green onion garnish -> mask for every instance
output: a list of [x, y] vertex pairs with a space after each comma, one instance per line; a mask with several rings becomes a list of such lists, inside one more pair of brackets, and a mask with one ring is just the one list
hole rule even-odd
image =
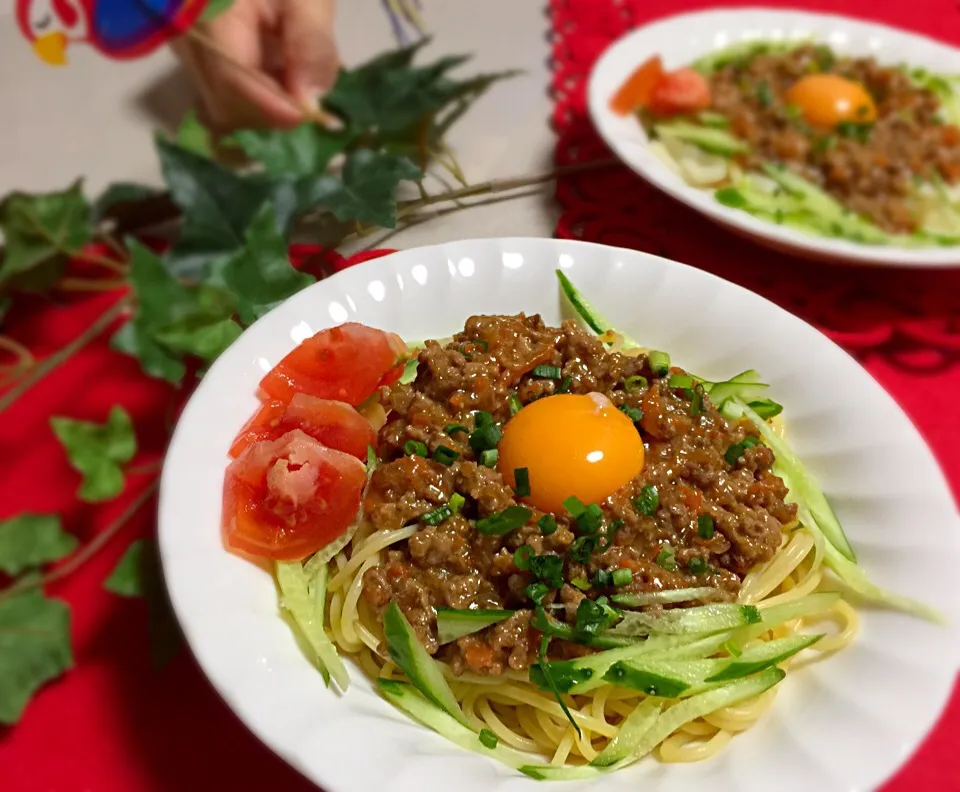
[[598, 587], [607, 587], [612, 585], [612, 573], [608, 570], [598, 569], [595, 574], [594, 579], [594, 584]]
[[538, 521], [538, 525], [543, 535], [547, 536], [553, 534], [558, 528], [555, 518], [551, 515], [545, 513]]
[[707, 540], [713, 538], [715, 531], [715, 525], [714, 520], [709, 514], [701, 514], [697, 520], [697, 530], [700, 537]]
[[622, 412], [635, 424], [641, 421], [644, 415], [642, 410], [628, 405], [621, 405], [617, 408]]
[[569, 514], [575, 518], [579, 517], [587, 507], [575, 496], [571, 496], [564, 500], [562, 504], [564, 508]]
[[498, 453], [497, 449], [489, 449], [481, 452], [480, 457], [481, 464], [486, 467], [492, 468], [497, 464], [498, 458]]
[[498, 743], [498, 736], [488, 729], [484, 728], [479, 733], [479, 740], [483, 746], [491, 750], [497, 747]]
[[523, 405], [516, 394], [511, 394], [508, 398], [508, 402], [511, 415], [515, 415], [522, 409]]
[[627, 378], [624, 383], [624, 388], [627, 393], [630, 393], [644, 391], [648, 388], [648, 381], [645, 376], [635, 375]]
[[646, 516], [653, 516], [656, 512], [659, 505], [659, 495], [656, 487], [652, 485], [648, 485], [643, 488], [638, 496], [634, 498], [632, 502], [635, 509], [639, 514]]
[[518, 468], [514, 470], [515, 486], [515, 492], [518, 497], [525, 497], [531, 494], [528, 468]]
[[448, 447], [440, 445], [434, 450], [433, 457], [434, 460], [446, 466], [451, 465], [460, 455], [459, 453]]
[[617, 569], [612, 572], [612, 582], [614, 586], [624, 586], [630, 584], [633, 578], [633, 574], [631, 570], [626, 568]]
[[469, 434], [469, 430], [466, 426], [458, 424], [448, 424], [444, 429], [444, 433], [448, 435], [448, 436], [452, 436], [459, 432]]
[[731, 640], [727, 642], [723, 645], [723, 649], [732, 657], [739, 658], [742, 654], [742, 650], [739, 645], [735, 642]]
[[503, 535], [521, 527], [528, 521], [532, 513], [528, 508], [514, 505], [508, 507], [499, 513], [477, 521], [476, 526], [479, 533], [483, 535]]
[[549, 589], [544, 583], [538, 581], [527, 586], [525, 590], [526, 595], [535, 603], [539, 605], [544, 596], [548, 593]]
[[479, 453], [485, 450], [495, 449], [501, 438], [502, 434], [500, 429], [496, 424], [490, 414], [485, 412], [477, 412], [474, 417], [475, 429], [469, 436], [469, 445], [474, 451]]
[[464, 496], [459, 493], [454, 493], [450, 498], [448, 504], [453, 514], [458, 514], [466, 502]]
[[486, 426], [491, 426], [495, 424], [493, 417], [490, 413], [483, 411], [476, 411], [474, 414], [474, 421], [475, 427], [480, 428]]
[[525, 571], [529, 569], [529, 563], [534, 551], [531, 546], [526, 544], [520, 546], [514, 553], [513, 558], [514, 564], [518, 570]]
[[675, 571], [677, 568], [677, 564], [674, 551], [669, 544], [664, 544], [663, 548], [656, 558], [656, 563], [664, 569], [668, 571]]
[[703, 574], [707, 568], [707, 562], [702, 558], [697, 556], [690, 559], [688, 566], [690, 572], [696, 575]]
[[[547, 653], [548, 647], [551, 639], [549, 635], [543, 634], [539, 650], [539, 662], [537, 666], [544, 678], [544, 679], [568, 720], [574, 728], [578, 737], [582, 737], [582, 732], [579, 726], [572, 716], [553, 678], [548, 660]], [[537, 614], [538, 618], [542, 615], [544, 622], [547, 618], [540, 607]]]
[[579, 532], [583, 534], [595, 534], [599, 529], [603, 522], [603, 513], [600, 507], [596, 504], [591, 504], [586, 507], [576, 519]]
[[691, 414], [694, 416], [699, 416], [704, 412], [703, 405], [704, 404], [703, 400], [704, 392], [702, 386], [698, 384], [691, 392]]
[[571, 585], [583, 591], [589, 590], [591, 586], [590, 582], [584, 577], [578, 577], [570, 581]]
[[773, 95], [769, 83], [765, 80], [761, 80], [757, 87], [757, 98], [759, 105], [763, 108], [770, 107], [773, 101]]
[[531, 372], [534, 377], [557, 380], [561, 379], [562, 371], [560, 367], [556, 366], [542, 364], [534, 367]]
[[578, 538], [571, 544], [568, 550], [568, 555], [571, 559], [580, 563], [587, 563], [591, 555], [598, 545], [598, 538], [595, 536], [585, 535]]
[[375, 470], [378, 464], [378, 459], [376, 449], [372, 445], [368, 445], [367, 450], [367, 468], [369, 473]]
[[758, 437], [750, 435], [745, 437], [742, 443], [745, 450], [760, 445], [761, 441]]
[[649, 364], [653, 372], [659, 376], [664, 376], [669, 372], [671, 359], [668, 353], [657, 351], [650, 351], [648, 355]]
[[572, 377], [568, 375], [563, 378], [563, 380], [557, 390], [557, 393], [560, 394], [567, 393], [570, 389], [572, 385]]
[[427, 447], [423, 442], [411, 440], [409, 440], [404, 443], [403, 449], [405, 455], [418, 455], [424, 457], [428, 455]]
[[724, 458], [731, 467], [736, 467], [745, 450], [743, 443], [736, 443], [730, 445], [724, 454]]
[[563, 568], [564, 562], [561, 556], [550, 554], [534, 555], [529, 561], [529, 568], [534, 577], [543, 582], [553, 589], [558, 589], [562, 587], [563, 583]]
[[459, 348], [459, 352], [465, 356], [468, 360], [472, 360], [473, 354], [480, 352], [486, 352], [488, 349], [488, 343], [483, 340], [463, 342]]
[[453, 512], [449, 505], [445, 504], [422, 516], [420, 520], [430, 526], [434, 526], [439, 524], [452, 516]]
[[693, 378], [688, 375], [680, 374], [671, 374], [668, 380], [668, 387], [675, 389], [691, 389], [694, 384]]

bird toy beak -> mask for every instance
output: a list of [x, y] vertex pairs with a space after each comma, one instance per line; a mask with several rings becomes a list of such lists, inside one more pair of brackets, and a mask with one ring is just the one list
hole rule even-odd
[[42, 35], [33, 42], [33, 47], [36, 54], [41, 60], [50, 65], [65, 65], [67, 61], [66, 57], [67, 39], [63, 33], [58, 32]]

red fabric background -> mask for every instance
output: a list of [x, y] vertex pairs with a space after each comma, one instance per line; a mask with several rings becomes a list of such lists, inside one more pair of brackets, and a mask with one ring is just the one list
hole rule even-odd
[[[623, 166], [561, 178], [556, 193], [563, 210], [557, 235], [643, 250], [701, 267], [751, 288], [812, 323], [853, 354], [900, 403], [932, 446], [956, 493], [960, 492], [960, 414], [955, 401], [960, 384], [960, 271], [880, 270], [817, 264], [767, 250], [730, 233], [648, 186]], [[655, 3], [644, 0], [552, 0], [554, 122], [558, 135], [556, 162], [561, 165], [610, 157], [587, 117], [585, 87], [592, 65], [609, 44], [633, 28], [660, 17], [699, 9], [738, 6], [742, 3], [683, 0]], [[807, 0], [801, 3], [766, 0], [762, 5], [857, 15], [941, 38], [955, 45], [960, 44], [960, 9], [954, 0]], [[960, 792], [960, 692], [958, 688], [938, 727], [904, 769], [884, 787], [884, 792]], [[652, 53], [637, 53], [638, 63]]]

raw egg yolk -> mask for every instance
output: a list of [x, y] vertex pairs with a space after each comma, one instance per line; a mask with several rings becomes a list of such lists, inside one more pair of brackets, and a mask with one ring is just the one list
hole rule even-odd
[[586, 395], [563, 394], [544, 397], [524, 407], [505, 425], [498, 449], [498, 467], [505, 481], [516, 489], [515, 470], [527, 468], [530, 493], [520, 499], [545, 512], [562, 513], [564, 501], [573, 495], [585, 504], [600, 503], [639, 474], [644, 463], [644, 446], [638, 431], [628, 416], [616, 408], [605, 395], [595, 393]]
[[874, 101], [861, 84], [832, 74], [817, 74], [804, 77], [794, 84], [786, 93], [785, 98], [789, 104], [800, 108], [806, 120], [812, 125], [831, 128], [842, 122], [868, 123], [875, 120], [877, 113]]

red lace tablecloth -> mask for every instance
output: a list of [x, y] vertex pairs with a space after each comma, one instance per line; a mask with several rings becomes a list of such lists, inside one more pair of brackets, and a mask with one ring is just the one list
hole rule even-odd
[[[960, 271], [945, 272], [848, 268], [818, 264], [769, 251], [728, 232], [650, 187], [624, 167], [564, 177], [557, 187], [557, 197], [563, 209], [557, 235], [643, 250], [703, 268], [754, 290], [815, 325], [859, 359], [872, 375], [900, 402], [932, 446], [956, 493], [960, 492], [960, 409], [956, 406], [960, 384]], [[555, 160], [561, 165], [611, 157], [591, 125], [586, 109], [586, 82], [593, 64], [610, 43], [635, 27], [665, 16], [704, 8], [735, 7], [742, 3], [683, 0], [655, 3], [645, 0], [552, 0], [554, 122], [558, 135]], [[790, 3], [767, 0], [762, 5], [856, 15], [934, 36], [960, 46], [960, 9], [954, 0], [825, 0]], [[960, 792], [960, 687], [937, 728], [907, 766], [884, 788], [884, 792]]]

